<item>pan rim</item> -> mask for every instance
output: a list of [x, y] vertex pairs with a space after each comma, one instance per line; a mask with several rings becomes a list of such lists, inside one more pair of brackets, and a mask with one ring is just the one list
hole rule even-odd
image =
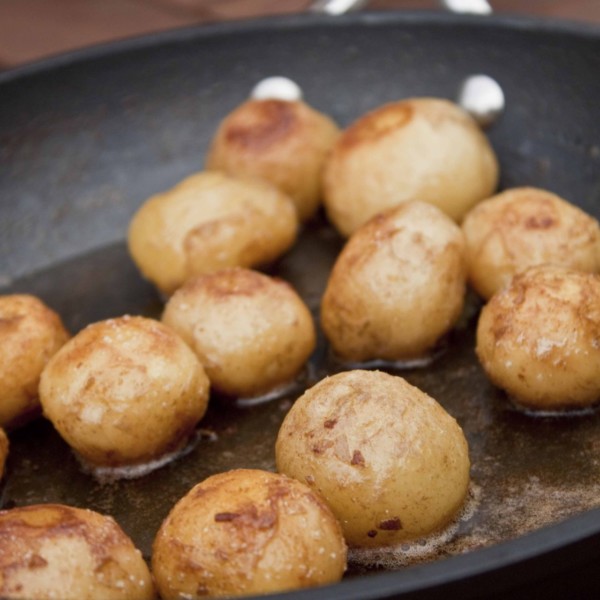
[[[554, 554], [560, 555], [559, 564], [563, 564], [564, 570], [574, 567], [572, 562], [564, 563], [564, 553], [577, 550], [578, 544], [583, 544], [596, 536], [600, 545], [600, 508], [596, 508], [525, 534], [517, 538], [499, 543], [492, 546], [391, 572], [377, 573], [364, 577], [345, 580], [335, 585], [311, 590], [298, 591], [291, 594], [272, 596], [272, 599], [292, 597], [296, 600], [329, 600], [334, 589], [336, 598], [346, 600], [380, 600], [415, 593], [423, 594], [443, 590], [446, 594], [448, 586], [459, 584], [473, 589], [475, 580], [479, 585], [474, 596], [461, 594], [463, 598], [484, 598], [493, 588], [494, 594], [500, 594], [522, 583], [539, 580], [548, 575], [547, 558]], [[528, 574], [515, 577], [514, 569], [517, 565], [529, 570]], [[501, 574], [510, 570], [510, 578], [503, 578]]]
[[152, 33], [138, 35], [60, 53], [43, 58], [0, 72], [0, 86], [18, 80], [81, 63], [158, 46], [210, 38], [267, 31], [364, 25], [371, 27], [386, 27], [403, 25], [449, 27], [462, 26], [523, 31], [529, 34], [544, 33], [573, 36], [600, 42], [600, 26], [578, 21], [505, 14], [489, 16], [464, 15], [432, 10], [382, 11], [356, 12], [336, 17], [308, 13], [280, 16], [267, 16], [255, 19], [237, 20], [179, 27]]

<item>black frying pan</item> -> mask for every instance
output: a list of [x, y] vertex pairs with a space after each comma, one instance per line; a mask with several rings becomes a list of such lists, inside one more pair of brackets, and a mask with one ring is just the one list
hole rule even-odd
[[[123, 242], [130, 217], [144, 199], [202, 167], [204, 153], [219, 120], [244, 99], [256, 81], [273, 74], [288, 75], [302, 86], [307, 101], [345, 125], [368, 109], [399, 97], [428, 95], [454, 98], [464, 76], [484, 72], [500, 82], [508, 99], [505, 113], [488, 133], [502, 163], [501, 187], [532, 184], [555, 191], [600, 218], [600, 32], [587, 27], [519, 19], [460, 17], [447, 15], [366, 13], [336, 19], [308, 16], [182, 30], [77, 53], [0, 75], [0, 290], [36, 293], [58, 310], [73, 333], [91, 321], [127, 313], [159, 316], [162, 302], [152, 287], [141, 279], [129, 259]], [[600, 591], [600, 414], [558, 419], [533, 419], [517, 412], [485, 379], [472, 353], [475, 316], [471, 313], [449, 341], [450, 349], [429, 369], [401, 373], [434, 396], [461, 422], [469, 438], [477, 507], [470, 519], [462, 523], [456, 536], [425, 562], [383, 573], [353, 568], [345, 581], [334, 587], [295, 593], [293, 599], [364, 598], [596, 597]], [[75, 458], [43, 418], [11, 434], [11, 453], [1, 495], [2, 507], [40, 502], [64, 502], [112, 514], [148, 557], [155, 530], [176, 500], [206, 475], [236, 466], [274, 469], [273, 440], [292, 397], [247, 409], [213, 403], [199, 433], [199, 442], [187, 456], [141, 479], [103, 486], [81, 471]], [[315, 312], [330, 267], [342, 243], [321, 217], [307, 227], [297, 248], [270, 269], [298, 287]], [[335, 369], [322, 342], [311, 362], [310, 383]]]

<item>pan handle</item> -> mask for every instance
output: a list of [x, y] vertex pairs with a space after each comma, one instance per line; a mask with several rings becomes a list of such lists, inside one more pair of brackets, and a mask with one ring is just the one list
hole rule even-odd
[[450, 11], [455, 13], [474, 14], [487, 15], [493, 13], [492, 8], [488, 0], [440, 0], [441, 4]]
[[352, 11], [359, 10], [367, 5], [368, 0], [315, 0], [309, 7], [309, 11], [314, 13], [325, 14], [333, 16], [344, 14]]
[[[503, 91], [499, 84], [492, 78], [483, 74], [477, 74], [467, 77], [461, 84], [456, 102], [464, 109], [484, 128], [489, 126], [498, 119], [505, 107], [505, 99]], [[281, 77], [264, 80], [255, 88], [252, 94], [256, 98], [269, 97], [278, 97], [286, 99], [301, 99], [301, 89], [293, 82]], [[309, 8], [310, 12], [335, 16], [363, 8], [368, 4], [368, 0], [313, 0]], [[488, 0], [438, 0], [441, 5], [453, 13], [488, 15], [492, 13], [492, 8]]]
[[[335, 16], [362, 9], [368, 4], [368, 0], [314, 0], [309, 7], [309, 11], [311, 12]], [[451, 12], [460, 13], [480, 14], [483, 15], [492, 13], [492, 8], [487, 0], [439, 0], [441, 4]]]

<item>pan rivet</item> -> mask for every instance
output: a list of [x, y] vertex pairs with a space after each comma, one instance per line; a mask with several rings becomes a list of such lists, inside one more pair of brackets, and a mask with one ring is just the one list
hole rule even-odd
[[302, 90], [296, 83], [287, 77], [277, 76], [273, 76], [261, 80], [253, 89], [251, 93], [251, 98], [258, 100], [275, 99], [289, 101], [296, 101], [302, 99]]
[[483, 127], [491, 125], [500, 115], [504, 111], [505, 99], [503, 91], [499, 84], [493, 79], [486, 75], [474, 75], [465, 79], [460, 88], [457, 102], [466, 111]]

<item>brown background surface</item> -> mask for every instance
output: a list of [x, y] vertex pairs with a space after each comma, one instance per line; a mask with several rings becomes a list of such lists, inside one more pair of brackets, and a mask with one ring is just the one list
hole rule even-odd
[[[311, 4], [310, 0], [0, 0], [0, 69], [13, 67], [50, 55], [102, 42], [188, 25], [235, 19], [244, 19], [275, 14], [288, 14], [304, 11]], [[490, 0], [496, 13], [540, 15], [545, 17], [586, 21], [600, 25], [600, 0]], [[374, 10], [417, 9], [440, 9], [438, 0], [372, 0], [369, 7]]]

